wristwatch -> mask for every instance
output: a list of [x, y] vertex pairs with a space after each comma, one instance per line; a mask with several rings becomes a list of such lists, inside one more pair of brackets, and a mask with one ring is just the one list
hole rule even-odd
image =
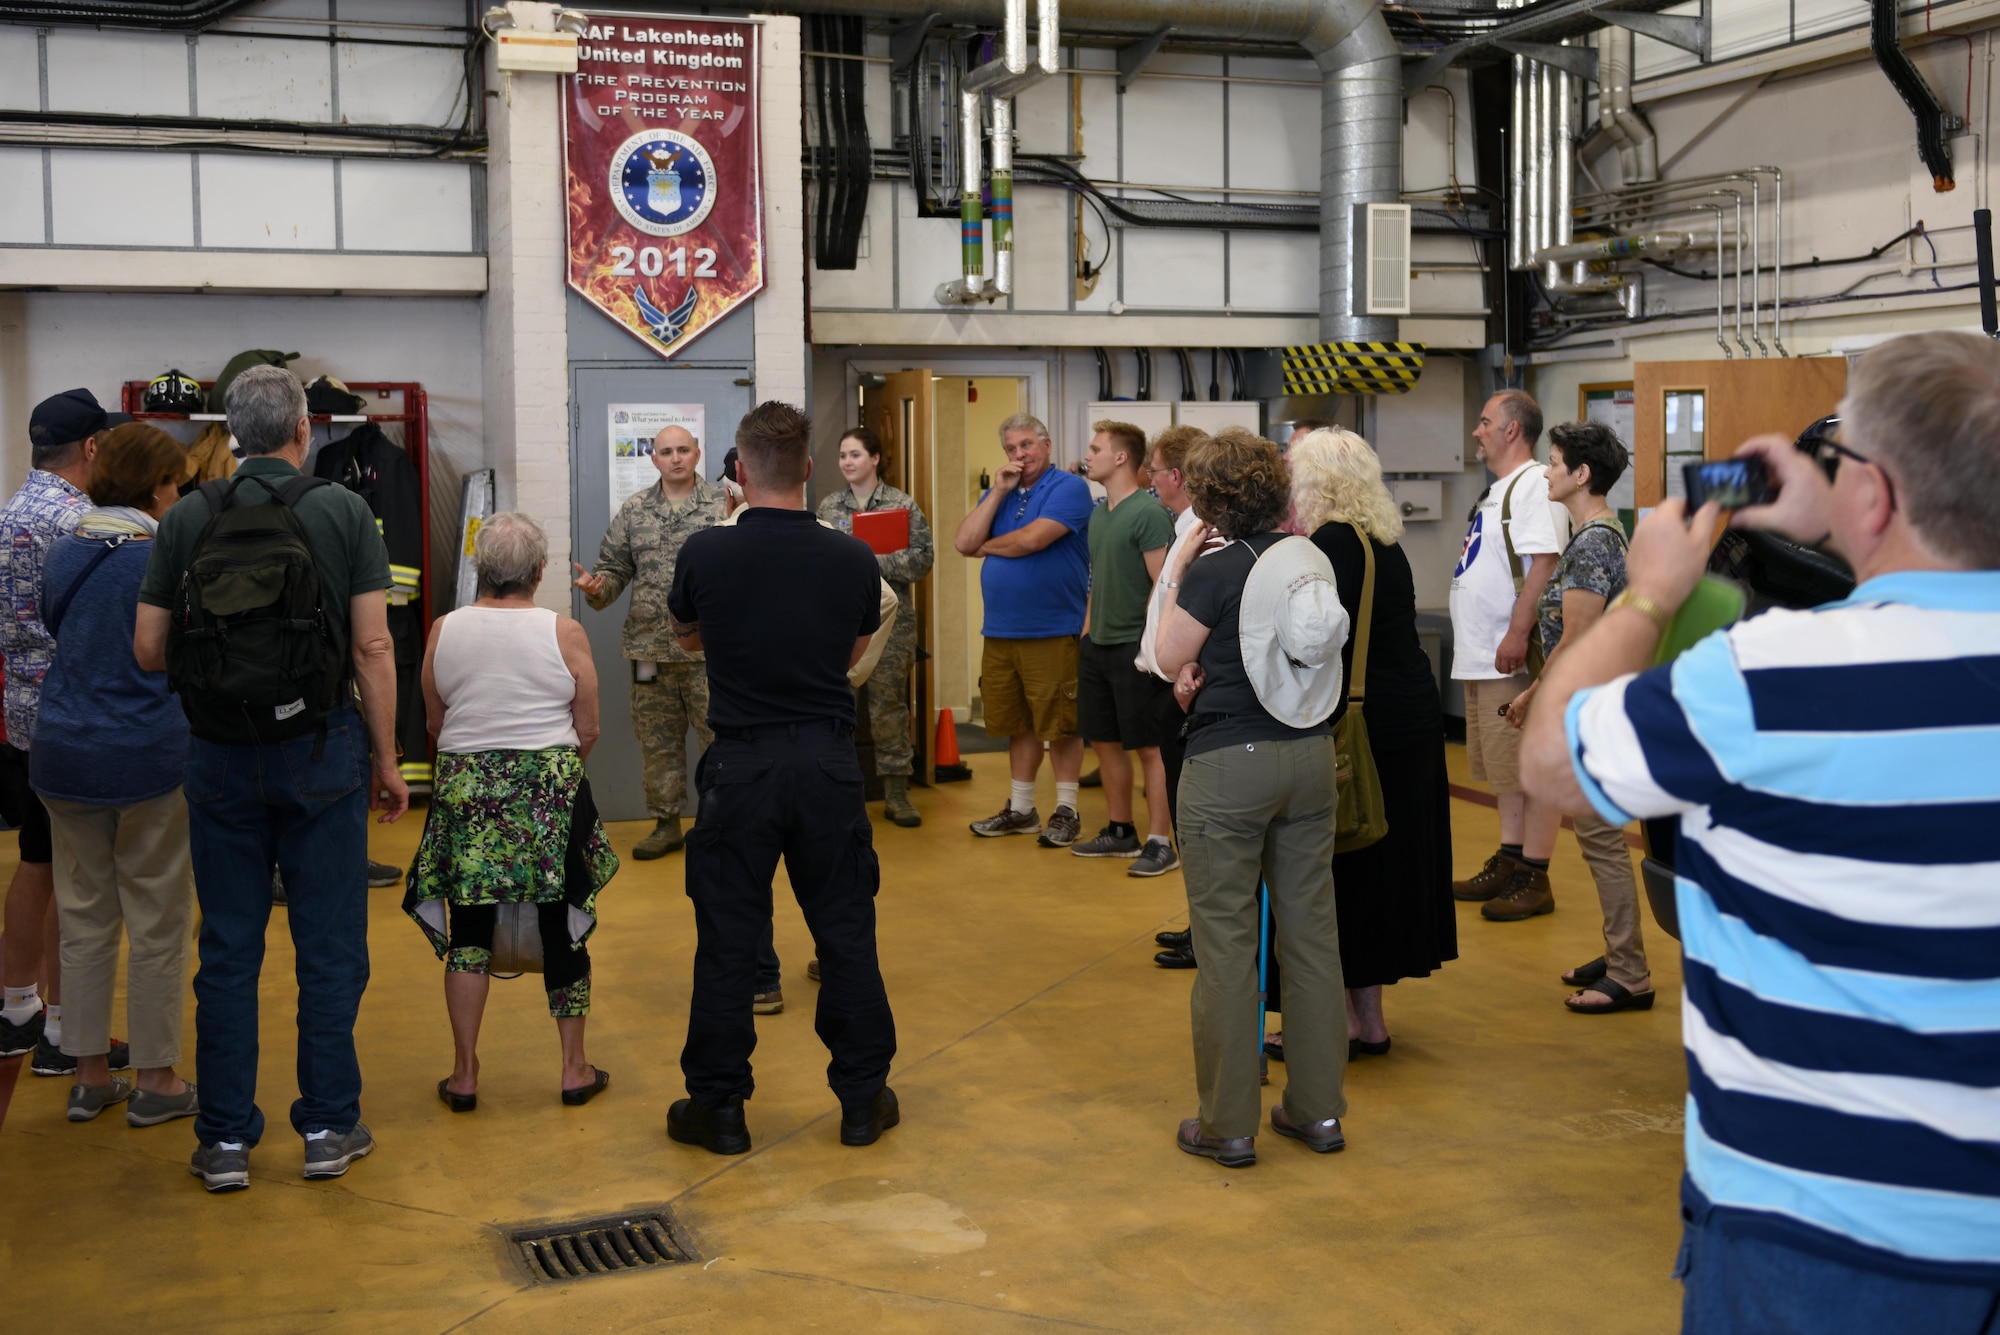
[[1651, 620], [1663, 635], [1672, 621], [1673, 614], [1652, 600], [1636, 592], [1628, 586], [1614, 597], [1606, 609], [1607, 613], [1623, 607], [1629, 607]]

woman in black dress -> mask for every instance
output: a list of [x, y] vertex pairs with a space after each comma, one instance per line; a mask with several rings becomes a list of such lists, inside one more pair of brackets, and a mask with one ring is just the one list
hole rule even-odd
[[1289, 447], [1294, 509], [1302, 529], [1329, 558], [1352, 629], [1343, 654], [1344, 680], [1352, 684], [1365, 570], [1362, 529], [1374, 554], [1375, 586], [1365, 679], [1365, 714], [1373, 758], [1380, 778], [1389, 832], [1374, 845], [1334, 857], [1334, 875], [1351, 1053], [1386, 1054], [1391, 1043], [1382, 1008], [1382, 988], [1405, 978], [1426, 976], [1457, 955], [1455, 906], [1450, 893], [1450, 815], [1441, 705], [1432, 665], [1417, 639], [1413, 576], [1399, 543], [1404, 524], [1382, 480], [1380, 462], [1364, 438], [1343, 429], [1323, 428]]

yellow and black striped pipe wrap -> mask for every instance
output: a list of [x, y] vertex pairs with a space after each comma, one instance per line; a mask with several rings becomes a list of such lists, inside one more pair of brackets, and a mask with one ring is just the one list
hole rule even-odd
[[1425, 344], [1393, 342], [1340, 342], [1285, 347], [1282, 362], [1285, 393], [1289, 396], [1372, 393], [1407, 393], [1421, 376]]

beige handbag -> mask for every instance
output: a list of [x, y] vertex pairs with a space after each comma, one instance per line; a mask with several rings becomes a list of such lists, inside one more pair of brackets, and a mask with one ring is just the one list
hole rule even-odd
[[532, 902], [512, 902], [496, 905], [497, 919], [489, 969], [496, 974], [542, 973], [544, 969], [543, 947], [539, 924], [539, 905]]

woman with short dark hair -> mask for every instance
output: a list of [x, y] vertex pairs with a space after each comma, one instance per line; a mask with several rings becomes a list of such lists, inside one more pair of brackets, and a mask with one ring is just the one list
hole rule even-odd
[[[1549, 496], [1570, 512], [1573, 534], [1541, 596], [1538, 613], [1544, 649], [1550, 659], [1597, 620], [1626, 583], [1626, 533], [1606, 497], [1627, 466], [1628, 453], [1611, 428], [1596, 421], [1558, 425], [1550, 431]], [[1637, 882], [1623, 830], [1591, 814], [1573, 818], [1575, 839], [1596, 883], [1603, 916], [1606, 954], [1563, 973], [1563, 981], [1579, 989], [1564, 1001], [1571, 1011], [1590, 1015], [1652, 1008], [1655, 998], [1643, 944]], [[1507, 720], [1517, 728], [1525, 725], [1536, 688], [1533, 684], [1508, 705]], [[1488, 903], [1483, 912], [1505, 903], [1506, 896]]]
[[[30, 781], [49, 811], [54, 839], [55, 897], [60, 921], [65, 1009], [62, 1050], [77, 1061], [67, 1114], [70, 1121], [90, 1121], [108, 1106], [127, 1101], [126, 1120], [133, 1126], [154, 1125], [199, 1112], [196, 1088], [178, 1075], [187, 984], [187, 961], [194, 911], [187, 810], [181, 787], [190, 731], [182, 711], [169, 693], [165, 673], [140, 670], [132, 652], [139, 590], [159, 521], [176, 502], [186, 454], [179, 442], [146, 423], [129, 423], [100, 434], [87, 488], [95, 508], [50, 549], [44, 585], [43, 620], [57, 644], [42, 690], [40, 722], [30, 757]], [[111, 1075], [109, 1028], [121, 928], [129, 943], [127, 1006], [134, 1080]]]
[[478, 1043], [501, 912], [532, 905], [541, 943], [544, 987], [562, 1050], [561, 1102], [583, 1104], [607, 1087], [610, 1075], [585, 1059], [584, 1032], [591, 996], [590, 958], [584, 943], [596, 927], [596, 895], [618, 867], [593, 803], [583, 763], [599, 734], [597, 678], [584, 631], [577, 621], [536, 605], [533, 596], [546, 571], [547, 540], [540, 523], [522, 512], [502, 512], [485, 521], [474, 544], [479, 598], [433, 623], [421, 671], [429, 731], [438, 739], [434, 793], [404, 904], [446, 964], [445, 995], [455, 1045], [454, 1071], [437, 1085], [438, 1097], [457, 1113], [477, 1107]]
[[1278, 531], [1289, 510], [1289, 477], [1276, 445], [1234, 428], [1189, 451], [1183, 475], [1200, 523], [1161, 580], [1164, 593], [1156, 656], [1189, 714], [1178, 802], [1193, 949], [1201, 964], [1191, 1000], [1200, 1116], [1180, 1123], [1178, 1148], [1234, 1168], [1253, 1164], [1260, 1113], [1257, 954], [1260, 882], [1268, 886], [1282, 972], [1289, 1076], [1283, 1100], [1270, 1111], [1272, 1129], [1323, 1153], [1343, 1148], [1345, 1011], [1332, 873], [1335, 832], [1334, 756], [1329, 719], [1337, 702], [1345, 622], [1325, 556], [1309, 543]]

